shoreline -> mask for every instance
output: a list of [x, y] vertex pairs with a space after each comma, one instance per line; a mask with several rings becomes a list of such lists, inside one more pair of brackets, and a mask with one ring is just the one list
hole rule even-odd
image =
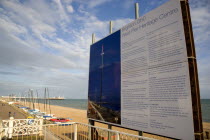
[[[47, 105], [48, 109], [47, 113], [49, 114], [51, 108], [51, 114], [55, 114], [56, 117], [61, 117], [73, 119], [69, 122], [76, 122], [88, 124], [87, 111], [88, 110], [77, 109], [69, 107], [65, 107], [57, 105], [50, 105], [50, 108]], [[117, 127], [113, 126], [112, 129], [115, 130], [131, 134], [138, 135], [138, 131], [131, 130]], [[203, 130], [204, 136], [206, 131], [210, 132], [210, 123], [208, 122], [203, 122]], [[152, 138], [156, 138], [164, 140], [168, 139], [160, 136], [155, 136], [150, 134], [144, 133], [143, 132], [143, 136], [149, 137]], [[38, 103], [35, 103], [35, 108], [38, 109], [39, 109], [40, 106], [40, 111], [44, 112], [44, 104], [40, 103], [38, 108]], [[109, 127], [105, 124], [97, 122], [95, 122], [95, 126], [106, 128], [108, 128]], [[17, 112], [21, 113], [23, 111], [21, 111], [22, 109], [17, 108], [16, 111]], [[29, 103], [27, 103], [26, 106], [29, 106]], [[11, 106], [7, 104], [7, 106], [13, 107]], [[23, 102], [22, 105], [24, 105]], [[17, 119], [16, 116], [15, 119]], [[7, 112], [8, 114], [8, 109]], [[1, 113], [0, 116], [1, 118]]]
[[[70, 107], [58, 105], [50, 105], [52, 106], [65, 107], [73, 109], [83, 110], [86, 111], [85, 109], [81, 109]], [[41, 102], [40, 104], [42, 104]]]
[[[47, 110], [43, 103], [39, 103], [39, 105], [38, 107], [38, 103], [34, 103], [36, 109], [40, 109], [41, 112], [47, 112], [45, 113], [50, 114], [50, 110], [51, 110], [51, 114], [55, 114], [56, 117], [60, 117], [73, 119], [70, 121], [73, 122], [77, 122], [86, 123], [86, 124], [88, 123], [87, 114], [87, 110], [77, 109], [69, 107], [65, 107], [57, 105], [53, 105], [47, 106]], [[29, 103], [27, 101], [26, 106], [30, 107], [29, 106]], [[19, 103], [23, 105], [25, 104], [21, 103]]]
[[[80, 109], [69, 107], [62, 106], [58, 105], [50, 105], [51, 107], [51, 114], [55, 114], [57, 118], [58, 117], [68, 117], [74, 120], [71, 121], [74, 121], [75, 119], [78, 120], [76, 117], [80, 117], [79, 118], [81, 117], [81, 119], [79, 119], [80, 121], [84, 123], [85, 122], [89, 123], [88, 122], [87, 114], [87, 110]], [[203, 120], [203, 126], [207, 126], [208, 129], [210, 129], [210, 122], [204, 122]], [[40, 109], [43, 113], [44, 109], [44, 105], [43, 103], [39, 103], [40, 107]], [[35, 108], [39, 109], [38, 108], [38, 103], [35, 103]], [[69, 111], [69, 113], [68, 113], [64, 111]], [[59, 108], [61, 111], [61, 112], [58, 110]], [[49, 110], [48, 113], [50, 113]], [[76, 115], [77, 114], [79, 115]]]
[[[83, 109], [81, 109], [70, 107], [63, 106], [57, 105], [50, 105], [51, 110], [51, 114], [55, 114], [57, 118], [58, 117], [68, 117], [72, 119], [76, 118], [75, 119], [77, 118], [73, 117], [76, 115], [74, 113], [73, 115], [73, 111], [74, 111], [84, 116], [81, 118], [87, 121], [88, 120], [87, 115], [87, 110]], [[44, 105], [43, 103], [39, 103], [40, 107], [40, 111], [44, 112]], [[210, 122], [204, 122], [203, 120], [203, 124], [207, 125], [209, 124], [210, 126]], [[38, 107], [38, 103], [33, 103], [35, 104], [35, 108], [38, 109], [39, 109]], [[49, 111], [49, 107], [48, 107], [47, 111], [48, 115], [50, 113]], [[30, 107], [29, 106], [29, 103], [27, 101], [26, 106]], [[58, 110], [56, 109], [61, 109], [62, 111], [62, 112], [61, 112]], [[64, 112], [63, 111], [69, 111], [71, 113]], [[22, 113], [21, 109], [19, 109], [20, 113]], [[19, 103], [23, 105], [25, 104], [21, 103]], [[0, 104], [2, 103], [0, 100]], [[68, 114], [72, 113], [71, 115]], [[8, 105], [7, 102], [6, 104]]]
[[[62, 112], [62, 114], [60, 114], [60, 112], [56, 109], [60, 108], [59, 109], [68, 111], [72, 112], [73, 111], [77, 111], [75, 112], [80, 111], [77, 113], [81, 113], [82, 111], [82, 115], [86, 115], [82, 117], [83, 119], [88, 120], [87, 115], [87, 110], [83, 109], [81, 109], [70, 107], [63, 106], [57, 105], [50, 105], [51, 110], [51, 114], [55, 114], [57, 118], [58, 117], [65, 117], [63, 116], [67, 117], [66, 116], [70, 118], [72, 118], [65, 113], [67, 112]], [[43, 103], [39, 103], [40, 107], [40, 111], [44, 112], [44, 105]], [[35, 104], [35, 108], [38, 109], [38, 103], [33, 103]], [[203, 125], [205, 122], [205, 124], [209, 124], [210, 125], [210, 122], [207, 122], [203, 121]], [[49, 111], [49, 107], [47, 113], [49, 114], [50, 112]], [[59, 114], [62, 116], [57, 115]], [[71, 115], [74, 116], [76, 115]], [[24, 105], [23, 103], [22, 105]], [[28, 106], [27, 104], [26, 106]], [[210, 126], [208, 127], [210, 128]]]

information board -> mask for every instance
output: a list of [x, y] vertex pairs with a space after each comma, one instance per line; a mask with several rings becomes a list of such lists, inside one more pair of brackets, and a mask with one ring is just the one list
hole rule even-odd
[[97, 42], [91, 46], [90, 63], [88, 116], [89, 118], [118, 124], [128, 128], [179, 139], [190, 140], [194, 140], [194, 132], [191, 93], [188, 62], [186, 45], [183, 25], [182, 14], [179, 0], [171, 0], [165, 4], [128, 24], [118, 31], [107, 37]]

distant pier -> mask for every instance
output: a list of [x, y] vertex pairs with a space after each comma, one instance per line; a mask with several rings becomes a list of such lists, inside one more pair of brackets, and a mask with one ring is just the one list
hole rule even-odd
[[[1, 96], [2, 98], [9, 99], [31, 99], [31, 97], [15, 97], [5, 96]], [[56, 97], [44, 98], [40, 98], [34, 97], [34, 99], [42, 99], [55, 100], [63, 100], [66, 98], [62, 97]]]

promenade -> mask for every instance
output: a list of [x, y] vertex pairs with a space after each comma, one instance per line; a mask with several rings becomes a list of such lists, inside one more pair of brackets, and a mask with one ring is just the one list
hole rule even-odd
[[4, 103], [0, 102], [0, 120], [10, 119], [9, 118], [9, 112], [11, 112], [11, 116], [12, 116], [16, 119], [25, 119], [26, 117], [21, 113], [11, 106], [6, 103]]

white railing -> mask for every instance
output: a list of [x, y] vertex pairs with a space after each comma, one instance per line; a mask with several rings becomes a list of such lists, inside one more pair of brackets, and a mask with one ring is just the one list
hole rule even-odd
[[39, 134], [41, 130], [41, 128], [43, 124], [43, 119], [13, 119], [13, 118], [12, 116], [10, 120], [3, 120], [2, 123], [3, 128], [7, 129], [4, 131], [8, 132], [7, 134], [15, 136], [20, 134], [21, 133], [23, 135], [35, 134]]
[[77, 138], [80, 140], [98, 140], [156, 140], [152, 138], [142, 137], [144, 136], [139, 136], [122, 132], [114, 130], [112, 130], [95, 126], [80, 123], [76, 123], [77, 125]]
[[43, 120], [41, 119], [22, 119], [18, 120], [4, 120], [2, 121], [2, 125], [0, 125], [0, 139], [5, 138], [5, 139], [10, 138], [20, 140], [24, 140], [28, 139], [35, 140], [154, 140], [154, 139], [141, 136], [134, 135], [118, 131], [102, 128], [99, 127], [86, 124], [71, 122], [73, 123], [57, 124], [47, 124], [43, 125]]

